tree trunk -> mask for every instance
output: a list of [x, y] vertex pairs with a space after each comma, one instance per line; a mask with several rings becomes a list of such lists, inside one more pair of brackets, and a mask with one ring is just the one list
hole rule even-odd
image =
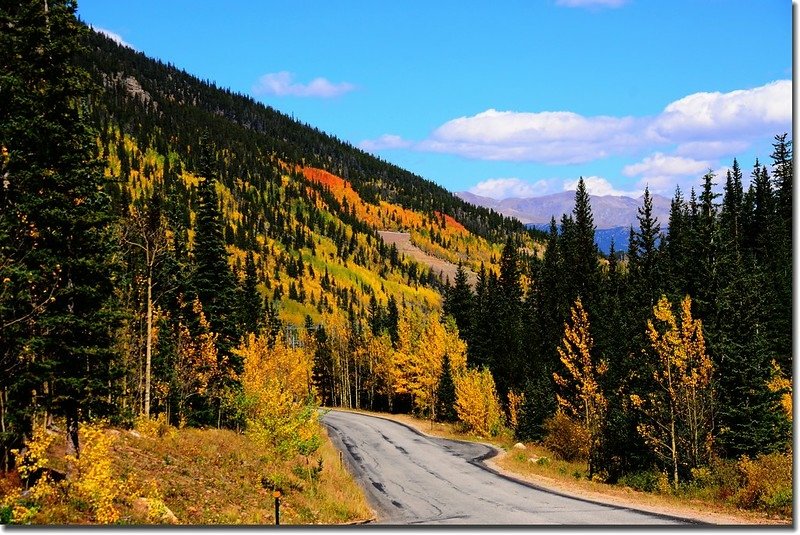
[[70, 400], [66, 402], [65, 411], [66, 423], [65, 427], [66, 437], [66, 455], [80, 458], [78, 408], [76, 400]]
[[152, 297], [152, 272], [149, 271], [147, 281], [147, 313], [146, 350], [145, 373], [144, 410], [144, 415], [149, 418], [150, 414], [150, 403], [151, 379], [152, 337], [153, 304]]

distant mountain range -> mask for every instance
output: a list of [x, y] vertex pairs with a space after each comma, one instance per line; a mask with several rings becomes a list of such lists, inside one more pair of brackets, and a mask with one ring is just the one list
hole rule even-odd
[[[506, 216], [511, 216], [532, 227], [547, 230], [552, 216], [559, 222], [563, 214], [571, 213], [575, 203], [575, 191], [565, 191], [548, 195], [524, 198], [510, 198], [499, 200], [466, 192], [456, 192], [457, 196], [470, 203], [492, 209]], [[627, 250], [628, 235], [630, 226], [638, 227], [637, 212], [643, 201], [642, 197], [637, 198], [607, 195], [600, 196], [590, 195], [590, 201], [595, 224], [597, 228], [596, 241], [601, 251], [608, 253], [612, 237], [617, 251]], [[653, 194], [653, 212], [665, 232], [669, 216], [670, 199], [660, 195]]]

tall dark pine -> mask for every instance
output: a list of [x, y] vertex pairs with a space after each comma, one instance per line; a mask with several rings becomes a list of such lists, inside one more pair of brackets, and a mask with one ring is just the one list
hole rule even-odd
[[74, 66], [74, 56], [80, 51], [87, 29], [75, 18], [76, 2], [65, 0], [5, 2], [0, 9], [3, 30], [0, 34], [0, 147], [2, 151], [2, 202], [0, 223], [0, 268], [12, 292], [0, 291], [0, 355], [14, 357], [19, 366], [10, 376], [3, 373], [0, 381], [11, 418], [3, 419], [11, 424], [11, 434], [4, 437], [6, 444], [16, 442], [29, 428], [33, 414], [43, 409], [65, 418], [68, 452], [79, 454], [78, 429], [80, 420], [109, 414], [113, 409], [109, 403], [113, 356], [109, 334], [113, 328], [114, 315], [109, 305], [112, 294], [113, 225], [109, 199], [103, 192], [104, 181], [95, 138], [86, 121], [88, 96], [91, 90], [85, 71]]
[[436, 407], [435, 414], [438, 421], [452, 422], [457, 420], [457, 416], [455, 408], [456, 399], [456, 395], [449, 355], [445, 353], [442, 365], [442, 371], [438, 383], [436, 394]]
[[448, 288], [443, 306], [443, 313], [451, 315], [455, 319], [461, 339], [471, 343], [470, 330], [472, 317], [473, 297], [472, 291], [469, 285], [466, 270], [463, 264], [459, 263], [453, 286]]
[[254, 333], [259, 331], [264, 322], [264, 311], [263, 298], [257, 288], [258, 280], [254, 256], [252, 251], [248, 251], [245, 260], [245, 274], [241, 289], [240, 298], [240, 308], [241, 328], [243, 332], [250, 333]]
[[[570, 272], [574, 294], [571, 298], [581, 297], [584, 302], [590, 304], [595, 297], [598, 282], [599, 256], [597, 247], [595, 243], [595, 228], [589, 195], [582, 177], [580, 177], [575, 196], [575, 205], [573, 210], [574, 224], [571, 234], [571, 249], [573, 261]], [[565, 229], [565, 237], [567, 237], [567, 229]]]
[[490, 363], [500, 396], [504, 399], [509, 389], [519, 389], [522, 381], [521, 372], [524, 361], [522, 354], [522, 341], [523, 337], [522, 326], [522, 299], [521, 270], [517, 244], [509, 236], [501, 255], [497, 294], [491, 300], [496, 303], [498, 313], [495, 319], [495, 343], [491, 350]]
[[231, 349], [237, 341], [239, 330], [236, 320], [235, 296], [236, 286], [233, 274], [228, 264], [228, 259], [223, 232], [223, 220], [218, 203], [216, 191], [216, 175], [213, 149], [205, 137], [200, 140], [200, 162], [198, 173], [202, 178], [199, 185], [194, 248], [194, 270], [192, 276], [192, 287], [214, 332], [218, 333], [218, 348], [222, 355], [229, 355]]
[[661, 292], [663, 281], [658, 244], [660, 237], [660, 225], [653, 213], [652, 197], [647, 186], [644, 193], [642, 206], [637, 209], [639, 225], [639, 230], [633, 234], [633, 239], [629, 245], [629, 251], [636, 261], [630, 264], [631, 283], [634, 291], [638, 294], [637, 301], [647, 309], [651, 310]]

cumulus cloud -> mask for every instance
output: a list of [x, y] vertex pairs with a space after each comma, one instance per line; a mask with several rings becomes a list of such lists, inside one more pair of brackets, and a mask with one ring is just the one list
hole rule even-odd
[[625, 166], [621, 172], [628, 177], [640, 176], [637, 186], [643, 188], [647, 185], [653, 193], [670, 194], [676, 184], [683, 183], [687, 184], [706, 173], [712, 166], [712, 162], [707, 160], [698, 160], [677, 156], [666, 155], [660, 152], [656, 152], [637, 163]]
[[361, 149], [374, 152], [375, 151], [397, 149], [408, 148], [413, 144], [412, 142], [404, 139], [400, 136], [392, 134], [385, 134], [374, 140], [364, 140], [358, 145]]
[[130, 48], [135, 50], [135, 47], [125, 41], [120, 34], [111, 31], [100, 27], [91, 26], [93, 30], [107, 37], [119, 45]]
[[585, 116], [569, 111], [520, 112], [489, 109], [474, 115], [455, 118], [436, 128], [425, 140], [404, 145], [415, 150], [459, 155], [470, 159], [537, 162], [548, 164], [578, 164], [613, 156], [635, 155], [661, 147], [674, 146], [679, 157], [705, 160], [729, 155], [744, 150], [755, 141], [779, 132], [791, 130], [792, 111], [791, 80], [780, 80], [757, 88], [721, 93], [696, 93], [668, 104], [659, 115], [645, 117]]
[[[626, 196], [635, 198], [643, 194], [643, 190], [627, 191], [617, 189], [605, 178], [597, 176], [589, 176], [583, 178], [586, 189], [590, 195], [603, 196], [609, 195], [618, 196]], [[573, 191], [577, 189], [579, 179], [564, 181], [563, 186], [563, 191]]]
[[541, 181], [531, 184], [518, 178], [513, 177], [511, 178], [493, 178], [480, 182], [468, 190], [469, 192], [479, 196], [488, 197], [495, 199], [518, 198], [525, 198], [543, 194], [548, 188], [546, 181]]
[[669, 104], [653, 122], [648, 129], [651, 135], [668, 140], [693, 141], [708, 141], [745, 140], [754, 136], [770, 135], [781, 129], [787, 129], [792, 123], [792, 82], [788, 80], [779, 80], [754, 89], [738, 90], [726, 93], [714, 92], [703, 92], [690, 95]]
[[625, 4], [628, 0], [556, 0], [556, 5], [558, 6], [574, 8], [597, 8], [599, 7], [616, 8], [620, 7]]
[[553, 164], [566, 164], [587, 162], [621, 152], [638, 142], [633, 133], [641, 129], [640, 120], [632, 117], [611, 117], [607, 116], [585, 117], [575, 113], [562, 111], [530, 113], [490, 109], [470, 117], [461, 117], [447, 122], [435, 130], [427, 140], [420, 142], [416, 147], [421, 150], [456, 154], [470, 158], [492, 160], [535, 161]]
[[354, 90], [356, 86], [347, 82], [334, 83], [322, 77], [315, 78], [307, 84], [295, 82], [293, 73], [286, 71], [262, 75], [252, 89], [253, 94], [260, 96], [264, 95], [330, 98], [338, 96]]

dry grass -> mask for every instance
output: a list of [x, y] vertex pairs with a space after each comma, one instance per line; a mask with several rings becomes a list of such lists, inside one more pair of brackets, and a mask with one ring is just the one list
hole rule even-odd
[[[160, 508], [167, 507], [175, 516], [171, 523], [199, 525], [274, 525], [273, 486], [278, 485], [282, 491], [281, 504], [281, 524], [339, 524], [362, 521], [372, 518], [373, 514], [359, 488], [338, 460], [338, 453], [324, 434], [321, 448], [307, 459], [301, 455], [289, 460], [280, 460], [257, 446], [244, 435], [228, 430], [182, 429], [157, 437], [149, 437], [133, 431], [108, 430], [115, 438], [111, 453], [114, 471], [127, 495], [115, 503], [121, 515], [118, 524], [134, 525], [169, 522], [165, 517], [153, 514], [153, 508], [143, 507], [141, 497], [145, 497]], [[43, 506], [31, 520], [33, 524], [90, 524], [94, 519], [79, 503], [64, 500]], [[57, 445], [50, 458], [58, 459]], [[322, 469], [316, 474], [320, 459]]]

